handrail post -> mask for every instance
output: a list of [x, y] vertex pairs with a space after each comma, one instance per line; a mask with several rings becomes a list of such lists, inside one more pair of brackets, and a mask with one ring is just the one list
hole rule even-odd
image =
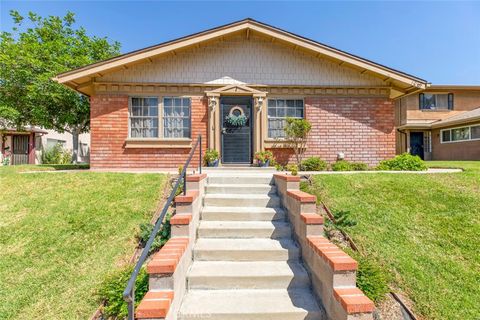
[[130, 300], [128, 303], [128, 320], [135, 320], [135, 291], [135, 287], [133, 286], [131, 291], [130, 294]]
[[199, 149], [199, 173], [202, 174], [202, 137], [200, 134], [199, 139], [200, 144]]
[[179, 177], [183, 179], [183, 194], [186, 195], [187, 184], [186, 177], [187, 175], [186, 168], [183, 173], [183, 177]]

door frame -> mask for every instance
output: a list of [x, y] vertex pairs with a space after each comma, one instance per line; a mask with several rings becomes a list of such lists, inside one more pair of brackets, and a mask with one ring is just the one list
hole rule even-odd
[[[249, 165], [253, 164], [254, 152], [254, 130], [255, 122], [254, 115], [255, 113], [253, 109], [254, 105], [253, 97], [249, 95], [222, 95], [219, 99], [219, 111], [220, 145], [220, 161], [222, 164], [233, 165], [237, 164], [240, 165]], [[222, 101], [226, 98], [237, 98], [240, 100], [242, 99], [246, 101], [248, 100], [249, 112], [249, 121], [250, 125], [249, 140], [249, 162], [224, 162], [224, 145], [223, 124], [223, 105]]]

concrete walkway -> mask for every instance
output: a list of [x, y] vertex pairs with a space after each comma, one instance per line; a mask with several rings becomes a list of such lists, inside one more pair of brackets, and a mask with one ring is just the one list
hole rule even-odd
[[463, 169], [440, 168], [430, 168], [425, 171], [385, 171], [381, 170], [361, 171], [301, 171], [297, 174], [302, 175], [308, 175], [329, 174], [374, 174], [378, 173], [401, 174], [425, 174], [448, 173], [454, 173], [463, 172]]
[[[166, 168], [164, 169], [92, 169], [58, 170], [37, 170], [18, 172], [22, 174], [35, 173], [67, 173], [90, 172], [121, 173], [126, 173], [143, 174], [147, 173], [166, 174], [170, 174], [174, 175], [178, 174], [178, 169], [172, 168]], [[401, 174], [409, 173], [418, 174], [454, 173], [463, 172], [463, 169], [441, 168], [430, 168], [425, 171], [378, 171], [374, 170], [368, 171], [299, 171], [298, 175], [339, 174], [374, 174], [378, 173]], [[249, 174], [253, 173], [258, 174], [275, 171], [274, 169], [260, 169], [256, 167], [241, 167], [242, 171]], [[233, 171], [237, 171], [241, 168], [227, 167], [225, 168], [203, 168], [201, 169], [210, 172], [224, 172], [229, 175]], [[198, 170], [189, 169], [187, 173], [189, 174], [198, 172]], [[286, 173], [287, 171], [282, 171]]]

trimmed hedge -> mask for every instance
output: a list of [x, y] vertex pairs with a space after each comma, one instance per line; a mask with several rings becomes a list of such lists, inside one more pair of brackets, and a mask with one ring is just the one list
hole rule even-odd
[[301, 170], [304, 171], [325, 171], [327, 168], [327, 162], [323, 160], [322, 160], [318, 157], [310, 157], [302, 161], [301, 166]]
[[404, 153], [396, 156], [392, 159], [384, 160], [380, 162], [376, 169], [379, 170], [384, 170], [405, 171], [420, 171], [427, 170], [427, 167], [424, 161], [418, 156], [414, 156], [408, 153]]
[[368, 170], [368, 168], [367, 164], [359, 162], [350, 162], [346, 160], [337, 160], [332, 166], [332, 170], [335, 171], [364, 171]]

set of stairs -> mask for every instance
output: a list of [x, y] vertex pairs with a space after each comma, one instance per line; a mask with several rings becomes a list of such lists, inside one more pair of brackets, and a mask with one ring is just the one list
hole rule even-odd
[[259, 320], [276, 319], [289, 320], [312, 319], [326, 319], [310, 289], [310, 279], [300, 259], [300, 251], [292, 236], [290, 226], [273, 183], [273, 172], [268, 169], [252, 169], [246, 170], [218, 170], [209, 172], [205, 198], [198, 231], [198, 239], [194, 246], [194, 260], [187, 276], [187, 293], [183, 299], [178, 316], [179, 320], [187, 320], [207, 318], [213, 320]]

